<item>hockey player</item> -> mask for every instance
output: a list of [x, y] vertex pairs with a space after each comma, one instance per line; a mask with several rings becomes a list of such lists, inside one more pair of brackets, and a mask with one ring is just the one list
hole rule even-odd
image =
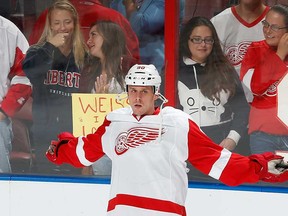
[[[228, 185], [238, 185], [242, 183], [253, 183], [261, 180], [271, 182], [282, 182], [288, 179], [288, 173], [282, 168], [277, 168], [279, 164], [287, 164], [281, 157], [273, 154], [252, 155], [248, 157], [233, 153], [212, 142], [190, 118], [188, 114], [171, 107], [161, 108], [166, 99], [159, 92], [161, 79], [154, 65], [134, 65], [129, 71], [125, 78], [128, 97], [130, 107], [118, 109], [108, 114], [103, 123], [94, 134], [76, 138], [68, 133], [60, 133], [58, 141], [52, 141], [46, 155], [49, 160], [57, 164], [70, 163], [77, 167], [89, 166], [106, 153], [112, 161], [111, 189], [107, 215], [127, 216], [131, 215], [146, 216], [159, 216], [163, 215], [180, 216], [186, 215], [184, 207], [188, 185], [186, 170], [186, 160], [190, 161], [196, 168]], [[163, 102], [160, 107], [155, 107], [154, 102], [160, 98]]]

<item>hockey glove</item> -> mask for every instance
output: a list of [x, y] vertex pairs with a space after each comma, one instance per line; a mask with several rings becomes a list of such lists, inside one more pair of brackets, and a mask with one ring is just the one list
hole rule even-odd
[[275, 183], [278, 182], [283, 182], [288, 180], [288, 166], [287, 162], [284, 162], [282, 156], [276, 155], [272, 153], [265, 153], [263, 154], [258, 154], [252, 155], [251, 154], [250, 159], [257, 161], [262, 167], [262, 168], [259, 173], [259, 179], [263, 181]]
[[58, 151], [61, 145], [66, 144], [70, 141], [69, 140], [73, 139], [74, 137], [71, 133], [67, 132], [64, 132], [58, 135], [58, 140], [52, 140], [50, 145], [47, 151], [46, 150], [46, 155], [47, 159], [54, 163], [59, 164], [61, 164], [61, 162], [57, 160], [58, 158]]

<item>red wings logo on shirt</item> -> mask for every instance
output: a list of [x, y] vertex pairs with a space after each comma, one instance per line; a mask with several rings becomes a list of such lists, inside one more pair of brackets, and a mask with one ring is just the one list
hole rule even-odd
[[242, 61], [247, 51], [247, 49], [251, 43], [252, 42], [246, 41], [243, 42], [237, 45], [230, 46], [226, 48], [226, 55], [230, 62], [235, 66], [241, 64]]
[[[148, 143], [157, 139], [159, 134], [159, 129], [157, 128], [135, 127], [137, 128], [132, 128], [126, 132], [124, 132], [120, 133], [116, 139], [115, 151], [117, 155], [120, 155], [124, 153], [130, 148], [135, 148]], [[162, 129], [162, 134], [164, 133]]]
[[267, 90], [265, 93], [265, 95], [269, 97], [273, 97], [277, 95], [277, 87], [279, 83], [279, 81], [277, 81], [271, 85]]

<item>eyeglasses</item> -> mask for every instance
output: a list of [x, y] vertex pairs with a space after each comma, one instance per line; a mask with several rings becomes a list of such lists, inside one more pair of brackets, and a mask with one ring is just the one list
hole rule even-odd
[[264, 28], [269, 28], [269, 26], [271, 30], [276, 32], [282, 29], [287, 29], [288, 27], [288, 26], [282, 27], [280, 27], [274, 24], [269, 24], [265, 19], [264, 21], [263, 19], [262, 24]]
[[194, 38], [189, 38], [190, 41], [195, 44], [201, 44], [203, 41], [205, 44], [212, 45], [214, 43], [214, 39], [212, 38], [206, 38], [202, 39], [201, 37], [192, 37]]

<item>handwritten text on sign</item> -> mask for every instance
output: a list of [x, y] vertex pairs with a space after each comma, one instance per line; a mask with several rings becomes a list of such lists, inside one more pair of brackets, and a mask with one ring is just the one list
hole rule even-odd
[[120, 100], [116, 99], [117, 94], [87, 94], [72, 94], [73, 130], [73, 136], [85, 136], [88, 134], [94, 133], [97, 129], [103, 122], [106, 115], [110, 112], [116, 109], [125, 107], [129, 105], [127, 99]]

